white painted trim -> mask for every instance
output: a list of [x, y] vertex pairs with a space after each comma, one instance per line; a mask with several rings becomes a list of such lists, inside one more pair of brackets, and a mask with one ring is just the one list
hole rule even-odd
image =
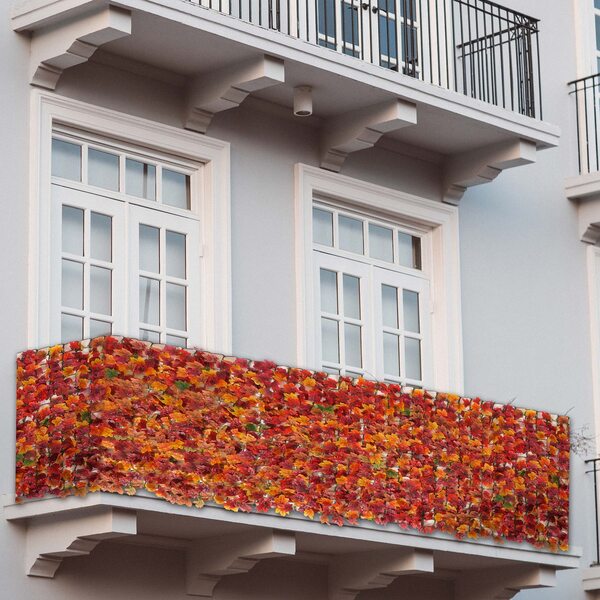
[[600, 339], [600, 247], [594, 246], [587, 246], [587, 263], [590, 321], [590, 334], [592, 369], [593, 409], [594, 419], [594, 447], [596, 456], [600, 456]]
[[[187, 26], [243, 44], [263, 53], [329, 72], [389, 93], [406, 101], [423, 104], [460, 115], [464, 118], [481, 122], [511, 135], [535, 141], [538, 147], [544, 148], [557, 146], [561, 132], [557, 126], [522, 115], [517, 113], [411, 77], [400, 77], [398, 73], [278, 32], [249, 23], [206, 7], [179, 0], [118, 0], [119, 7], [154, 15]], [[32, 6], [17, 7], [12, 13], [12, 28], [19, 31], [33, 31], [44, 26], [51, 20], [67, 19], [78, 6], [87, 5], [85, 0], [40, 0]]]
[[595, 29], [595, 17], [596, 11], [594, 7], [594, 0], [573, 0], [575, 26], [576, 44], [576, 60], [577, 70], [576, 75], [573, 79], [584, 77], [594, 74], [598, 71], [596, 57], [597, 53]]
[[50, 143], [53, 125], [59, 123], [125, 142], [133, 142], [140, 146], [204, 164], [200, 180], [202, 204], [199, 215], [203, 223], [203, 290], [206, 313], [200, 344], [205, 349], [222, 353], [232, 353], [231, 247], [230, 206], [230, 147], [228, 143], [212, 138], [38, 90], [31, 91], [30, 152], [29, 305], [28, 343], [30, 347], [47, 346], [49, 337], [47, 324], [39, 317], [47, 308], [47, 300], [50, 296], [50, 214], [51, 168]]
[[456, 207], [433, 201], [298, 163], [295, 167], [295, 240], [296, 262], [297, 328], [297, 363], [308, 368], [318, 368], [317, 359], [316, 311], [313, 274], [312, 207], [315, 194], [323, 195], [356, 207], [386, 214], [397, 220], [411, 221], [430, 230], [431, 246], [431, 282], [433, 358], [433, 388], [462, 394], [464, 385], [463, 366], [458, 211]]

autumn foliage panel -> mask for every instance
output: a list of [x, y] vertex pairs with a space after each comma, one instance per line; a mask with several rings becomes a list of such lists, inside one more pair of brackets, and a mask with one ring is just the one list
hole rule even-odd
[[567, 418], [458, 396], [404, 390], [397, 385], [364, 380], [336, 379], [320, 373], [146, 343], [130, 339], [98, 338], [86, 344], [76, 343], [23, 353], [17, 359], [17, 495], [18, 499], [86, 494], [95, 491], [133, 494], [142, 488], [173, 503], [200, 507], [209, 501], [235, 511], [274, 511], [283, 516], [294, 510], [325, 523], [352, 524], [365, 520], [428, 532], [437, 530], [461, 537], [491, 537], [565, 550], [568, 542], [569, 431]]

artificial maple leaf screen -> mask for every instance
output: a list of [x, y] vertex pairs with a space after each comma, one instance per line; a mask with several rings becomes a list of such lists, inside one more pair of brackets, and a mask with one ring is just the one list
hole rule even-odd
[[426, 532], [441, 531], [460, 537], [489, 537], [566, 550], [568, 543], [569, 418], [446, 394], [403, 389], [398, 385], [361, 379], [333, 378], [327, 374], [137, 341], [110, 337], [22, 352], [17, 363], [17, 434], [16, 499], [77, 495], [98, 491], [132, 494], [143, 489], [173, 503], [198, 507], [214, 502], [229, 510], [287, 513], [295, 511], [328, 524], [356, 524], [362, 519]]

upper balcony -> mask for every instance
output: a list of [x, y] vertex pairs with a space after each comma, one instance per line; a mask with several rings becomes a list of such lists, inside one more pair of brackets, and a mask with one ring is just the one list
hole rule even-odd
[[552, 586], [556, 570], [575, 567], [578, 559], [568, 550], [569, 474], [569, 418], [361, 379], [336, 378], [320, 373], [119, 338], [99, 338], [20, 354], [17, 367], [17, 503], [6, 506], [7, 519], [26, 523], [28, 575], [52, 578], [64, 559], [89, 554], [99, 543], [129, 543], [180, 549], [187, 553], [187, 593], [210, 598], [222, 578], [249, 571], [260, 561], [293, 560], [321, 565], [328, 570], [329, 589], [322, 594], [332, 600], [354, 598], [363, 590], [387, 588], [399, 576], [408, 587], [415, 576], [450, 586], [456, 599], [510, 598], [521, 589]]
[[600, 73], [570, 82], [571, 96], [573, 97], [577, 136], [578, 168], [579, 174], [566, 180], [566, 194], [569, 199], [578, 202], [579, 224], [579, 232], [581, 240], [587, 243], [596, 244], [600, 241], [600, 106], [599, 102], [600, 94]]
[[186, 98], [181, 117], [183, 126], [206, 133], [214, 113], [236, 107], [250, 95], [300, 114], [310, 113], [322, 132], [321, 166], [338, 171], [349, 153], [371, 147], [384, 136], [388, 145], [428, 151], [444, 168], [442, 199], [455, 203], [468, 186], [492, 180], [502, 169], [535, 161], [535, 150], [557, 145], [559, 129], [543, 122], [538, 20], [486, 0], [114, 0], [26, 0], [13, 9], [13, 30], [32, 34], [31, 83], [54, 89], [65, 69], [90, 60], [127, 60], [128, 67], [148, 74], [148, 65], [177, 77]]

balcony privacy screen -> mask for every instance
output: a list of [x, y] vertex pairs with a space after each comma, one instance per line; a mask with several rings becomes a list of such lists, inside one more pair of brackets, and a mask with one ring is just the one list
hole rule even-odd
[[294, 510], [324, 523], [355, 524], [362, 519], [426, 532], [441, 531], [460, 537], [492, 537], [565, 550], [568, 542], [569, 418], [445, 394], [402, 390], [398, 385], [344, 378], [337, 380], [320, 373], [141, 342], [132, 339], [98, 338], [92, 341], [23, 352], [17, 359], [17, 458], [16, 491], [18, 498], [78, 495], [99, 491], [133, 494], [142, 488], [173, 503], [200, 507], [208, 501], [235, 511], [274, 511], [283, 516]]

